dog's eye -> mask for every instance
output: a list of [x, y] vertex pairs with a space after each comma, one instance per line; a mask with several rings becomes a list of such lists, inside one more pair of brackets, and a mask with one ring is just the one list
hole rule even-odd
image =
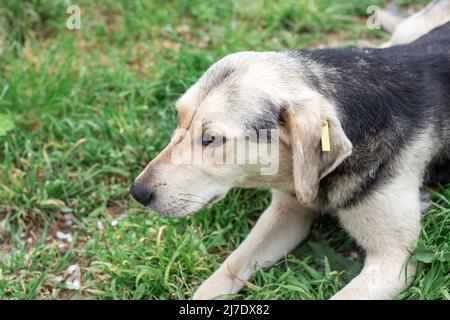
[[226, 139], [222, 136], [216, 132], [210, 131], [203, 133], [202, 145], [204, 146], [213, 145], [219, 145], [223, 143], [225, 143]]

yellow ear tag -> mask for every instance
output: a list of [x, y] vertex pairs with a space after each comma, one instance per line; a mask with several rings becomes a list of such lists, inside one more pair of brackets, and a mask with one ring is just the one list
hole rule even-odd
[[322, 151], [326, 152], [330, 152], [331, 150], [329, 134], [329, 125], [327, 120], [323, 122], [322, 132], [321, 139], [322, 147]]

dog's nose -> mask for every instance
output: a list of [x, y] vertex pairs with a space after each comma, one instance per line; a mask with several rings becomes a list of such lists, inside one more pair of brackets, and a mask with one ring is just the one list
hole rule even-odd
[[151, 200], [153, 196], [153, 194], [149, 188], [147, 186], [140, 182], [135, 182], [131, 187], [130, 192], [134, 199], [145, 206], [148, 205]]

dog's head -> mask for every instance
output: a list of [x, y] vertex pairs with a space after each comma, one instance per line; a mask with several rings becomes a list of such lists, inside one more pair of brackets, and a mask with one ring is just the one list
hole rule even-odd
[[[206, 205], [221, 200], [232, 187], [257, 187], [276, 188], [296, 193], [298, 200], [308, 206], [317, 196], [319, 180], [336, 168], [351, 152], [351, 143], [344, 134], [333, 105], [309, 86], [302, 75], [301, 63], [284, 53], [268, 52], [244, 52], [227, 56], [212, 66], [176, 103], [178, 122], [177, 129], [170, 142], [160, 154], [150, 162], [136, 180], [131, 189], [132, 196], [141, 203], [165, 216], [180, 217], [194, 213]], [[321, 152], [321, 132], [324, 121], [328, 121], [330, 130], [331, 152]]]

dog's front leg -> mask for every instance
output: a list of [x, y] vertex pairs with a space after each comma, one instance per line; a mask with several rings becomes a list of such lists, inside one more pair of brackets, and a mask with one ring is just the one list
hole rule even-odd
[[416, 177], [405, 176], [396, 178], [391, 184], [377, 190], [368, 198], [356, 206], [339, 212], [339, 218], [343, 226], [357, 241], [366, 251], [365, 265], [361, 273], [339, 292], [332, 297], [332, 299], [391, 299], [406, 289], [412, 281], [415, 274], [416, 264], [407, 259], [409, 254], [414, 248], [420, 232], [420, 217], [419, 184]]
[[261, 216], [248, 236], [245, 240], [225, 261], [216, 272], [205, 281], [198, 289], [194, 295], [193, 299], [199, 300], [206, 299], [211, 299], [229, 294], [237, 293], [243, 286], [245, 281], [248, 280], [253, 273], [255, 264], [261, 267], [265, 268], [270, 266], [283, 257], [297, 246], [299, 242], [306, 238], [315, 216], [313, 212], [301, 207], [295, 197], [288, 194], [277, 191], [273, 191], [272, 196], [272, 203]]

